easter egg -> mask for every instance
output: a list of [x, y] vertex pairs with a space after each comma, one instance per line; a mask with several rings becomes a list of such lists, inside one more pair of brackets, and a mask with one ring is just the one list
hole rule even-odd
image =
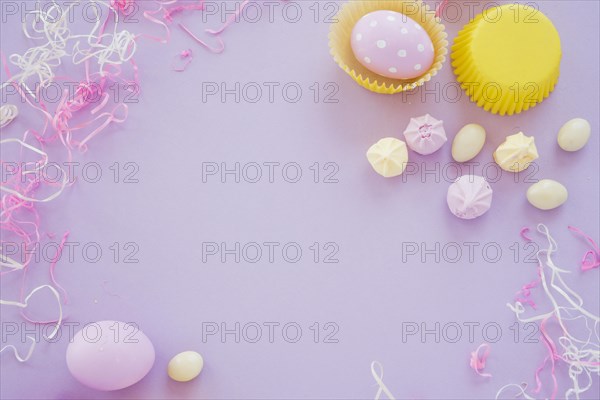
[[543, 179], [538, 182], [530, 186], [526, 195], [529, 202], [535, 207], [542, 210], [550, 210], [556, 208], [565, 203], [568, 197], [568, 191], [563, 185], [556, 181], [549, 179]]
[[460, 162], [466, 162], [476, 157], [483, 148], [486, 138], [486, 132], [484, 128], [477, 124], [467, 124], [459, 130], [454, 139], [452, 145], [452, 156], [455, 161]]
[[558, 144], [563, 150], [571, 152], [578, 151], [586, 145], [589, 139], [591, 130], [590, 124], [587, 120], [580, 118], [576, 118], [570, 120], [563, 125], [559, 131], [558, 136]]
[[72, 375], [81, 383], [96, 390], [109, 391], [122, 389], [130, 386], [141, 380], [152, 368], [155, 358], [155, 351], [153, 345], [147, 336], [138, 329], [136, 325], [117, 321], [101, 321], [86, 325], [78, 332], [74, 336], [67, 348], [66, 359], [68, 368]]
[[420, 24], [407, 16], [397, 12], [385, 10], [379, 10], [367, 14], [360, 18], [353, 28], [351, 39], [351, 47], [356, 58], [364, 67], [377, 74], [394, 79], [413, 79], [427, 72], [433, 63], [435, 54], [433, 44], [429, 36]]
[[197, 377], [203, 369], [204, 362], [202, 356], [198, 353], [194, 351], [185, 351], [174, 356], [170, 361], [168, 365], [168, 375], [174, 380], [180, 382], [187, 382]]

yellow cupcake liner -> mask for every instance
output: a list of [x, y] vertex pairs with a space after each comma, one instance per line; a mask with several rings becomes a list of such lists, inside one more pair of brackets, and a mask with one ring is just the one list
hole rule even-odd
[[457, 80], [470, 98], [480, 107], [494, 114], [505, 115], [517, 114], [535, 106], [547, 98], [554, 89], [559, 77], [561, 52], [558, 33], [550, 20], [540, 12], [525, 5], [508, 4], [492, 8], [478, 15], [459, 32], [452, 46], [452, 64]]
[[[329, 35], [329, 42], [330, 52], [336, 63], [360, 85], [373, 92], [384, 94], [393, 94], [415, 89], [431, 79], [441, 69], [446, 57], [448, 43], [444, 25], [440, 23], [439, 18], [435, 17], [435, 12], [420, 0], [385, 0], [357, 1], [351, 0], [342, 6], [336, 17], [337, 22], [332, 24]], [[386, 78], [367, 69], [355, 58], [351, 46], [351, 34], [355, 24], [362, 17], [367, 14], [379, 10], [388, 10], [398, 12], [408, 16], [423, 27], [432, 41], [435, 52], [434, 63], [423, 75], [413, 79], [405, 80]]]

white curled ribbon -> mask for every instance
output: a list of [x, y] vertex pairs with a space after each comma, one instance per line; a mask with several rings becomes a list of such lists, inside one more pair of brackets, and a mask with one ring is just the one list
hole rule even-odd
[[[72, 36], [71, 38], [79, 38], [83, 37], [87, 38], [87, 42], [88, 48], [81, 49], [79, 40], [73, 47], [73, 53], [72, 60], [74, 64], [80, 64], [91, 58], [96, 58], [102, 72], [105, 64], [119, 65], [131, 60], [136, 51], [137, 46], [135, 35], [126, 30], [118, 31], [118, 25], [119, 15], [116, 10], [108, 5], [108, 10], [115, 14], [115, 23], [113, 33], [103, 33], [103, 24], [98, 9], [94, 7], [96, 22], [92, 32], [88, 35], [82, 35]], [[96, 0], [90, 2], [97, 4]], [[108, 44], [102, 44], [105, 40]], [[107, 5], [101, 2], [100, 4]]]
[[11, 345], [7, 345], [3, 347], [0, 349], [0, 353], [8, 349], [12, 350], [15, 357], [20, 363], [28, 361], [31, 357], [35, 348], [36, 343], [35, 339], [31, 336], [26, 336], [31, 342], [31, 344], [27, 353], [25, 357], [21, 357], [15, 346]]
[[0, 244], [0, 267], [4, 267], [9, 268], [13, 270], [22, 270], [25, 266], [25, 265], [21, 263], [2, 253], [2, 247]]
[[395, 400], [394, 396], [384, 383], [383, 380], [383, 366], [377, 361], [373, 361], [371, 364], [371, 372], [374, 379], [378, 386], [378, 390], [375, 396], [374, 400], [380, 400], [382, 394], [385, 394], [389, 400]]
[[[65, 171], [60, 166], [56, 166], [61, 170], [63, 177], [59, 190], [47, 197], [42, 199], [36, 199], [24, 195], [18, 191], [5, 186], [6, 185], [0, 185], [0, 190], [11, 194], [22, 200], [32, 202], [48, 202], [58, 197], [62, 193], [68, 182], [68, 177]], [[33, 146], [26, 143], [19, 139], [13, 138], [0, 140], [0, 145], [4, 145], [7, 143], [17, 143], [23, 147], [36, 153], [42, 156], [42, 162], [33, 170], [23, 172], [24, 175], [37, 173], [47, 166], [49, 158], [47, 153]]]
[[56, 321], [56, 325], [54, 329], [50, 335], [44, 338], [49, 339], [54, 338], [59, 329], [62, 322], [63, 315], [62, 308], [60, 300], [60, 296], [56, 289], [50, 285], [41, 285], [32, 290], [24, 300], [24, 302], [13, 301], [5, 300], [0, 299], [0, 305], [5, 305], [18, 307], [23, 309], [27, 307], [29, 299], [36, 293], [41, 290], [46, 288], [50, 290], [56, 298], [59, 309], [59, 316]]
[[10, 104], [6, 104], [1, 106], [0, 107], [0, 128], [3, 128], [9, 124], [18, 116], [19, 112], [17, 106]]
[[[521, 315], [525, 313], [525, 309], [519, 301], [507, 305], [515, 314], [518, 320], [522, 322], [540, 322], [543, 329], [544, 321], [555, 318], [562, 331], [558, 340], [562, 350], [562, 354], [553, 348], [550, 357], [556, 357], [568, 365], [568, 374], [573, 386], [565, 392], [564, 397], [568, 399], [574, 398], [579, 399], [580, 395], [592, 387], [592, 374], [600, 375], [600, 339], [598, 333], [598, 328], [600, 324], [600, 317], [583, 307], [584, 303], [582, 297], [567, 285], [561, 275], [571, 271], [558, 268], [552, 259], [552, 254], [557, 251], [558, 246], [545, 225], [539, 224], [536, 229], [545, 236], [549, 247], [538, 251], [537, 256], [539, 263], [539, 274], [545, 296], [552, 305], [551, 311], [524, 319]], [[578, 338], [571, 334], [567, 326], [567, 322], [583, 320], [585, 327], [588, 332], [587, 337]], [[498, 391], [496, 398], [508, 387], [520, 387], [519, 395], [523, 395], [527, 399], [533, 399], [525, 394], [525, 388], [515, 384], [505, 386]], [[584, 384], [580, 381], [582, 377], [588, 379]]]
[[535, 400], [534, 398], [528, 395], [527, 394], [525, 390], [527, 389], [527, 384], [524, 383], [520, 385], [516, 384], [508, 384], [499, 389], [497, 393], [495, 398], [496, 400], [500, 399], [503, 392], [507, 389], [512, 387], [516, 388], [520, 391], [516, 394], [508, 398], [514, 399], [523, 396], [524, 399], [529, 400]]

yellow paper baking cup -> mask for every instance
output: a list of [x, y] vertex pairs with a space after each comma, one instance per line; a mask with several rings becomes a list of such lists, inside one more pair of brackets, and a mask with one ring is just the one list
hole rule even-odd
[[[336, 17], [337, 22], [332, 24], [329, 35], [329, 42], [330, 52], [338, 65], [354, 79], [357, 83], [371, 91], [383, 94], [392, 94], [414, 89], [428, 81], [441, 69], [446, 57], [448, 44], [444, 27], [435, 16], [435, 12], [420, 0], [413, 1], [403, 0], [386, 0], [356, 1], [352, 0], [342, 6]], [[405, 80], [386, 78], [367, 69], [355, 58], [351, 46], [351, 33], [357, 21], [365, 15], [378, 10], [386, 10], [398, 12], [406, 15], [422, 26], [431, 39], [434, 46], [435, 54], [434, 61], [429, 70], [417, 78]]]
[[560, 70], [561, 50], [560, 37], [552, 22], [538, 10], [531, 6], [516, 4], [509, 4], [491, 8], [477, 16], [460, 31], [453, 44], [451, 58], [457, 80], [465, 91], [477, 105], [494, 114], [507, 115], [517, 114], [530, 108], [543, 101], [553, 90], [558, 80]]

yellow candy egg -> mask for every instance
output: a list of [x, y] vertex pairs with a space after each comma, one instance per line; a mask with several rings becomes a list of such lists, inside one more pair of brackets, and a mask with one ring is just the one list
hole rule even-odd
[[169, 377], [178, 382], [187, 382], [197, 377], [200, 373], [202, 371], [204, 362], [202, 356], [198, 353], [194, 351], [185, 351], [174, 356], [170, 361], [168, 365], [168, 373]]
[[541, 210], [550, 210], [559, 207], [567, 201], [568, 195], [568, 191], [563, 185], [556, 181], [549, 179], [543, 179], [538, 182], [530, 186], [526, 194], [528, 201], [535, 207]]
[[576, 118], [569, 121], [562, 126], [558, 134], [558, 144], [563, 150], [571, 152], [578, 151], [586, 145], [590, 137], [591, 127], [587, 120], [580, 118]]

